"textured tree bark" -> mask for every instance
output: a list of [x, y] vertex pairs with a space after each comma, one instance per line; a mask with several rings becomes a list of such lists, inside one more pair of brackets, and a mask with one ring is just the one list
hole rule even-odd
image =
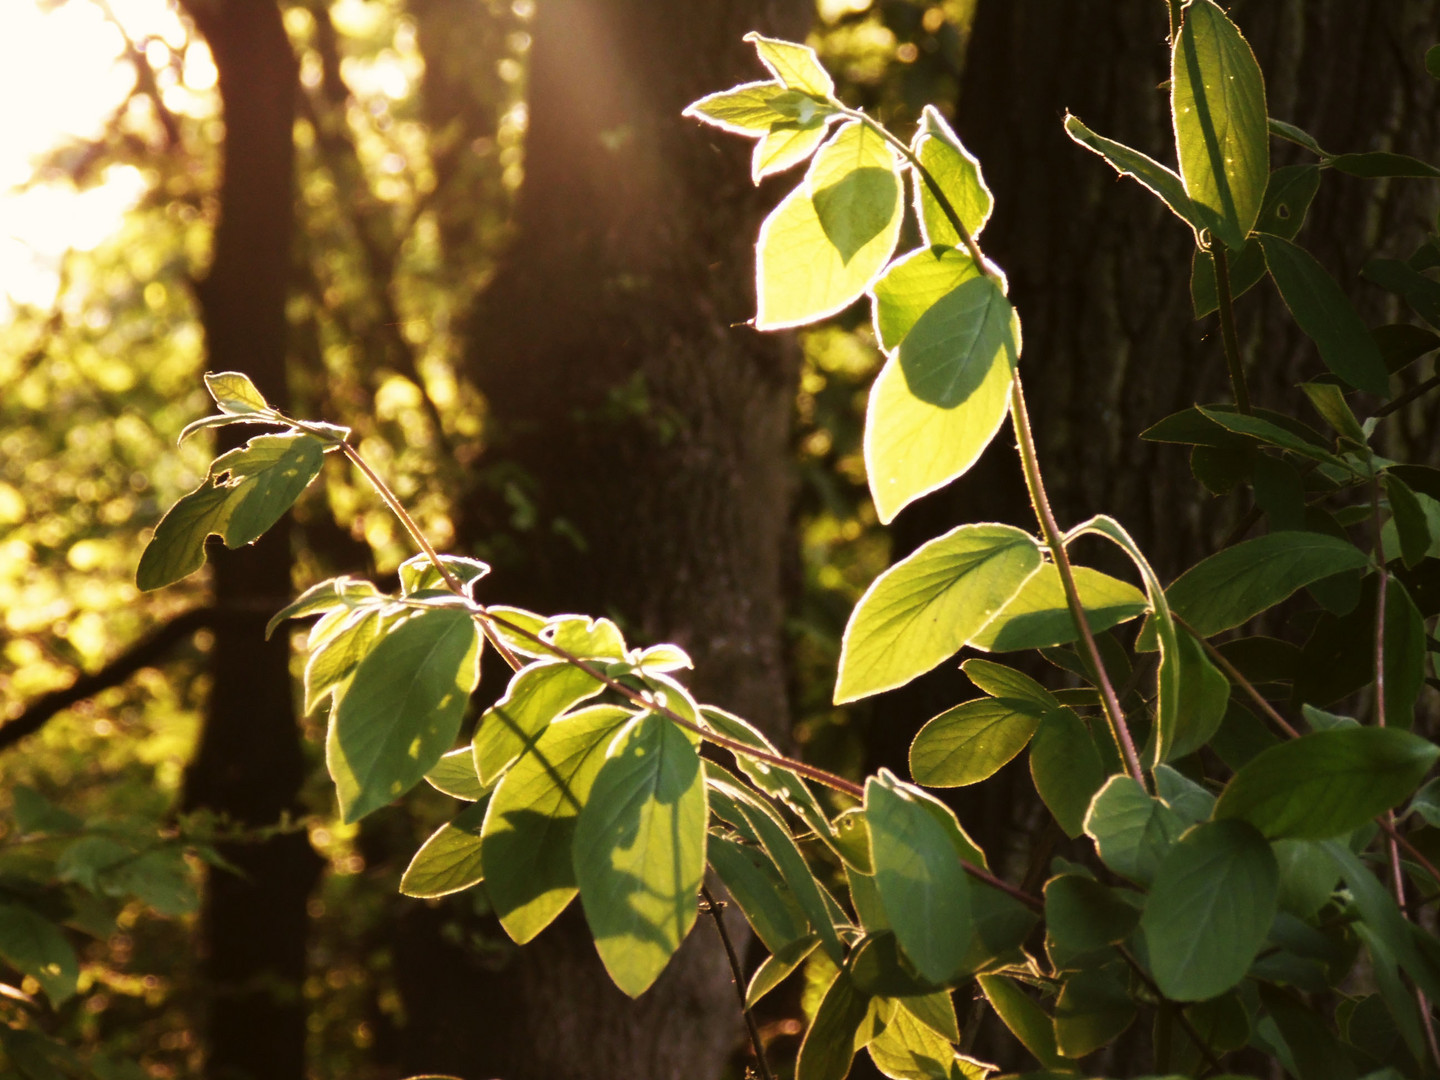
[[[276, 4], [254, 0], [188, 0], [185, 6], [215, 55], [226, 128], [220, 209], [210, 273], [197, 286], [212, 370], [243, 370], [277, 406], [285, 403], [285, 307], [293, 226], [293, 127], [297, 65]], [[208, 876], [203, 903], [201, 948], [212, 999], [208, 1002], [206, 1077], [212, 1080], [300, 1080], [304, 1076], [306, 899], [320, 866], [303, 831], [259, 843], [225, 844], [223, 852], [241, 874], [215, 870]], [[264, 624], [291, 594], [289, 529], [283, 521], [256, 545], [232, 552], [212, 547], [215, 604], [239, 617], [217, 621], [211, 664], [212, 686], [199, 748], [186, 776], [185, 805], [214, 811], [243, 826], [273, 826], [286, 811], [294, 811], [304, 768], [292, 702], [287, 636], [264, 640]]]
[[[789, 435], [797, 356], [786, 339], [763, 337], [740, 325], [754, 314], [752, 244], [772, 191], [749, 193], [742, 144], [681, 118], [683, 106], [705, 93], [764, 75], [742, 35], [749, 30], [802, 38], [811, 13], [801, 0], [704, 4], [626, 0], [541, 0], [532, 27], [528, 132], [515, 242], [473, 323], [473, 372], [487, 399], [492, 486], [469, 507], [469, 531], [497, 564], [488, 595], [546, 612], [581, 611], [618, 617], [632, 642], [678, 641], [696, 659], [698, 696], [740, 712], [783, 739], [787, 723], [782, 641], [782, 567], [789, 538]], [[718, 1075], [742, 1034], [724, 954], [713, 932], [699, 927], [655, 987], [633, 1003], [621, 997], [600, 968], [577, 907], [539, 940], [490, 964], [452, 952], [441, 962], [421, 911], [412, 913], [416, 937], [397, 959], [412, 1037], [411, 1067], [525, 1080], [609, 1076], [698, 1079]]]

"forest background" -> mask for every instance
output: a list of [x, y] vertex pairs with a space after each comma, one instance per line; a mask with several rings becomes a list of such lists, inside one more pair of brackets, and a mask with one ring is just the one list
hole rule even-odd
[[[518, 952], [489, 923], [477, 890], [437, 903], [400, 898], [395, 886], [417, 842], [454, 811], [438, 791], [421, 792], [353, 828], [338, 825], [321, 766], [324, 723], [293, 701], [289, 645], [263, 624], [299, 587], [337, 572], [389, 576], [410, 550], [372, 496], [336, 463], [288, 529], [216, 560], [208, 580], [140, 597], [132, 581], [139, 550], [161, 512], [204, 474], [207, 447], [173, 440], [205, 407], [200, 371], [244, 369], [274, 403], [351, 425], [439, 546], [492, 562], [490, 600], [612, 615], [635, 641], [677, 640], [697, 659], [697, 691], [753, 720], [818, 764], [853, 775], [902, 762], [913, 731], [954, 697], [954, 670], [860, 707], [828, 704], [841, 629], [860, 591], [915, 543], [963, 520], [1025, 521], [1020, 473], [1002, 452], [880, 531], [865, 492], [859, 443], [862, 391], [881, 360], [859, 311], [796, 338], [752, 332], [752, 236], [775, 191], [750, 191], [730, 142], [679, 117], [689, 100], [758, 75], [745, 31], [813, 41], [850, 102], [901, 128], [936, 101], [983, 163], [998, 206], [987, 236], [1023, 311], [1041, 456], [1062, 518], [1109, 510], [1131, 529], [1165, 577], [1216, 547], [1249, 507], [1201, 488], [1180, 450], [1136, 442], [1136, 433], [1178, 408], [1223, 396], [1215, 326], [1192, 318], [1186, 237], [1160, 229], [1162, 212], [1071, 145], [1059, 125], [1066, 108], [1132, 145], [1163, 145], [1169, 122], [1165, 79], [1165, 5], [1156, 0], [821, 0], [699, 4], [674, 0], [185, 0], [162, 28], [133, 24], [99, 0], [47, 0], [46, 9], [95, 5], [122, 32], [131, 89], [97, 136], [62, 145], [37, 165], [30, 185], [95, 189], [121, 181], [140, 194], [113, 237], [63, 257], [52, 289], [13, 298], [0, 342], [0, 799], [0, 887], [72, 905], [81, 992], [55, 1011], [7, 1000], [6, 1054], [28, 1075], [386, 1078], [439, 1070], [467, 1077], [738, 1076], [741, 1035], [720, 943], [702, 926], [657, 990], [631, 1005], [608, 985], [573, 922]], [[1440, 94], [1419, 58], [1440, 36], [1440, 12], [1420, 0], [1371, 5], [1270, 0], [1231, 6], [1269, 74], [1270, 108], [1333, 146], [1437, 156]], [[1403, 182], [1328, 187], [1309, 215], [1315, 252], [1350, 286], [1364, 257], [1407, 254], [1436, 218], [1430, 188]], [[1278, 299], [1247, 297], [1241, 328], [1257, 400], [1291, 385], [1309, 346], [1275, 317]], [[1014, 850], [1039, 813], [1027, 775], [1014, 769], [956, 808], [987, 851]], [[1423, 402], [1386, 429], [1393, 457], [1436, 463], [1434, 412]], [[777, 1060], [793, 1047], [807, 999], [801, 980], [762, 1017]], [[977, 1055], [1009, 1065], [1025, 1058], [995, 1023], [966, 1032]], [[1356, 293], [1370, 322], [1396, 320], [1380, 297]], [[36, 834], [68, 842], [61, 859]]]

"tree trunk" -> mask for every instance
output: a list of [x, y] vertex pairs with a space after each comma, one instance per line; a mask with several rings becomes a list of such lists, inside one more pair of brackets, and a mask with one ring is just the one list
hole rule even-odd
[[[197, 286], [212, 370], [245, 370], [272, 403], [285, 407], [285, 308], [293, 227], [293, 122], [297, 69], [276, 4], [254, 0], [187, 0], [186, 7], [215, 55], [226, 128], [220, 211], [210, 272]], [[217, 1080], [300, 1080], [304, 1076], [306, 899], [320, 866], [302, 831], [257, 843], [224, 844], [223, 853], [240, 872], [213, 870], [207, 880], [202, 913], [202, 949], [209, 988], [206, 1077]], [[186, 806], [208, 809], [242, 826], [268, 827], [295, 810], [304, 767], [293, 708], [287, 635], [264, 642], [265, 622], [291, 595], [289, 529], [283, 520], [256, 545], [232, 552], [212, 547], [215, 604], [235, 616], [217, 622], [211, 664], [212, 684], [201, 742], [186, 778]]]
[[[533, 26], [527, 144], [515, 242], [473, 324], [473, 372], [487, 399], [492, 486], [471, 507], [472, 534], [497, 565], [486, 596], [548, 612], [577, 611], [616, 617], [633, 643], [679, 642], [696, 660], [693, 688], [702, 699], [736, 710], [783, 739], [788, 726], [782, 647], [783, 567], [789, 536], [789, 436], [797, 357], [792, 343], [738, 326], [754, 314], [752, 242], [775, 191], [749, 192], [740, 142], [680, 118], [684, 105], [710, 91], [763, 77], [745, 31], [803, 37], [810, 12], [801, 0], [711, 4], [625, 0], [541, 0]], [[601, 970], [576, 906], [550, 931], [487, 970], [455, 953], [438, 971], [433, 935], [398, 959], [415, 1046], [409, 1066], [520, 1080], [616, 1076], [696, 1080], [720, 1074], [742, 1031], [726, 961], [712, 928], [698, 927], [658, 984], [634, 1003], [623, 998]]]

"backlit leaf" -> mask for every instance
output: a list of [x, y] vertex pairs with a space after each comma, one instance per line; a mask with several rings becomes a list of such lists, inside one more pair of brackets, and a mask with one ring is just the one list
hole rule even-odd
[[707, 802], [704, 778], [695, 746], [672, 722], [650, 712], [632, 721], [614, 740], [579, 815], [573, 844], [575, 873], [587, 919], [602, 961], [617, 986], [632, 998], [647, 990], [678, 948], [697, 917], [697, 897], [705, 866]]
[[473, 742], [475, 762], [482, 782], [492, 783], [553, 720], [579, 703], [600, 693], [604, 686], [587, 673], [565, 661], [542, 661], [528, 665], [513, 676], [504, 696], [482, 714]]
[[802, 1043], [796, 1065], [795, 1080], [842, 1080], [847, 1075], [856, 1050], [856, 1035], [867, 1015], [870, 999], [855, 987], [847, 974], [842, 970], [837, 972], [826, 990]]
[[788, 88], [823, 97], [833, 95], [834, 83], [819, 61], [813, 49], [801, 44], [765, 37], [752, 31], [743, 38], [754, 45], [762, 62], [778, 80]]
[[[1043, 565], [981, 631], [969, 639], [970, 646], [989, 652], [1024, 650], [1065, 644], [1078, 639], [1079, 633], [1068, 607], [1057, 568], [1052, 563]], [[1140, 615], [1149, 607], [1144, 594], [1128, 583], [1086, 567], [1073, 567], [1075, 583], [1092, 632], [1097, 633]]]
[[418, 613], [388, 632], [359, 663], [348, 689], [333, 712], [326, 743], [326, 763], [337, 787], [344, 822], [353, 822], [403, 794], [421, 780], [455, 742], [469, 696], [478, 682], [480, 647], [479, 631], [469, 613], [448, 609], [430, 609]]
[[928, 721], [917, 734], [909, 753], [910, 768], [916, 782], [928, 787], [953, 787], [974, 784], [990, 777], [1024, 749], [1040, 722], [1042, 710], [1030, 702], [1017, 699], [980, 698], [954, 707]]
[[1184, 829], [1183, 821], [1163, 802], [1151, 796], [1130, 776], [1113, 775], [1094, 798], [1084, 824], [1086, 834], [1094, 840], [1101, 859], [1111, 870], [1141, 884], [1148, 884], [1173, 843]]
[[402, 877], [399, 890], [404, 895], [421, 898], [433, 898], [450, 894], [470, 887], [483, 879], [481, 827], [488, 807], [484, 801], [466, 808], [452, 821], [440, 827], [416, 853]]
[[1186, 191], [1204, 224], [1229, 247], [1239, 250], [1258, 215], [1269, 173], [1269, 152], [1264, 83], [1261, 70], [1247, 42], [1221, 9], [1210, 0], [1193, 0], [1186, 6], [1184, 21], [1173, 47], [1171, 80], [1172, 112], [1180, 169]]
[[1105, 770], [1098, 751], [1086, 726], [1071, 709], [1058, 707], [1047, 710], [1042, 716], [1031, 743], [1029, 766], [1037, 792], [1064, 832], [1073, 839], [1081, 835], [1085, 816], [1091, 801], [1105, 781]]
[[1194, 204], [1186, 193], [1183, 180], [1178, 174], [1142, 153], [1122, 144], [1095, 134], [1075, 116], [1067, 114], [1064, 123], [1066, 133], [1076, 142], [1103, 157], [1119, 174], [1131, 176], [1163, 201], [1168, 208], [1197, 232], [1205, 227]]
[[908, 503], [966, 473], [993, 438], [1009, 410], [1009, 393], [1020, 352], [1019, 319], [994, 280], [982, 277], [965, 280], [921, 315], [889, 358], [873, 386], [867, 410], [864, 449], [869, 484], [881, 522], [888, 523]]
[[1038, 1004], [1010, 979], [997, 975], [981, 975], [978, 980], [980, 987], [986, 998], [1007, 1027], [1044, 1068], [1065, 1071], [1069, 1070], [1057, 1047], [1051, 1019]]
[[[977, 239], [988, 221], [994, 204], [993, 196], [984, 181], [978, 160], [968, 151], [938, 111], [931, 104], [924, 108], [912, 149], [954, 210], [972, 239]], [[926, 181], [917, 171], [915, 179], [916, 211], [924, 243], [962, 247], [962, 240]]]
[[271, 407], [246, 374], [233, 372], [205, 373], [204, 380], [207, 389], [218, 406], [224, 412], [234, 416], [266, 411]]
[[768, 216], [761, 229], [757, 249], [757, 329], [778, 329], [812, 322], [842, 310], [864, 293], [889, 260], [898, 238], [903, 206], [899, 168], [892, 150], [866, 124], [851, 122], [841, 126], [815, 156], [803, 182]]
[[950, 657], [1010, 601], [1040, 565], [1040, 551], [1034, 537], [1012, 526], [993, 524], [963, 525], [925, 544], [877, 578], [855, 606], [844, 634], [835, 698], [838, 704], [902, 685]]
[[911, 251], [893, 261], [869, 290], [873, 299], [873, 318], [877, 340], [887, 352], [896, 349], [921, 316], [937, 302], [963, 282], [980, 276], [981, 272], [968, 254], [955, 248], [936, 245]]

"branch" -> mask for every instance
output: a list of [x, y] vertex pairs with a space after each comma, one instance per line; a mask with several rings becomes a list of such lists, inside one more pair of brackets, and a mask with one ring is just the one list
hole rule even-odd
[[213, 627], [219, 620], [219, 612], [214, 607], [202, 607], [185, 612], [168, 622], [94, 673], [79, 676], [69, 687], [47, 693], [34, 702], [17, 717], [0, 727], [0, 751], [7, 749], [38, 730], [57, 713], [124, 681], [141, 669], [152, 666], [174, 648], [199, 630]]
[[706, 885], [702, 884], [701, 893], [703, 900], [702, 911], [711, 915], [725, 950], [732, 972], [732, 978], [760, 1072], [763, 1080], [774, 1080], [766, 1058], [760, 1032], [751, 1010], [746, 1003], [746, 990], [743, 984], [743, 968], [723, 922], [723, 903], [717, 901]]

